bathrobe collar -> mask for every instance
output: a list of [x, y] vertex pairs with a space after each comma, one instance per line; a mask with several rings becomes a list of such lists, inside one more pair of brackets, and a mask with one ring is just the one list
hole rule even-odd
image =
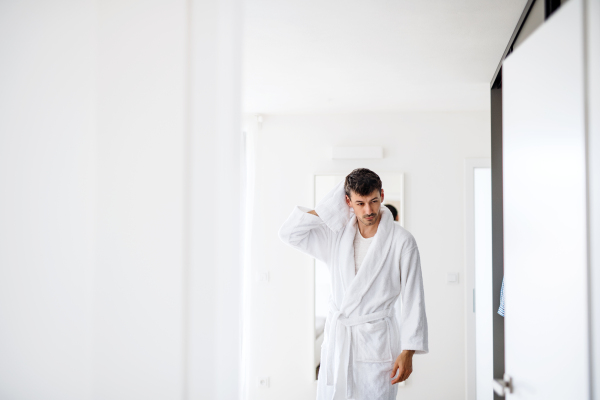
[[373, 283], [382, 268], [393, 242], [394, 224], [392, 214], [387, 207], [381, 206], [381, 217], [377, 231], [360, 268], [357, 273], [355, 269], [354, 250], [354, 239], [356, 234], [357, 224], [357, 216], [353, 213], [344, 230], [340, 242], [340, 249], [345, 249], [340, 254], [338, 269], [344, 294], [341, 304], [338, 303], [339, 308], [347, 317], [357, 308], [362, 299]]

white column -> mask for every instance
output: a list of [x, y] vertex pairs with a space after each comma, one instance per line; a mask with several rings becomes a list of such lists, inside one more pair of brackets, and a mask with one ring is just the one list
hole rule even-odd
[[240, 70], [240, 10], [237, 2], [225, 0], [190, 1], [178, 0], [101, 0], [99, 8], [99, 155], [99, 258], [96, 276], [95, 396], [99, 399], [235, 399], [239, 391], [241, 282], [240, 244], [240, 142], [239, 104]]
[[240, 395], [241, 342], [242, 258], [240, 247], [242, 234], [241, 183], [240, 59], [241, 51], [241, 0], [190, 0], [190, 55], [189, 76], [191, 81], [189, 97], [188, 175], [187, 180], [189, 187], [187, 210], [189, 217], [187, 248], [189, 255], [187, 262], [187, 313], [186, 344], [188, 349], [186, 365], [186, 383], [187, 399], [237, 399]]

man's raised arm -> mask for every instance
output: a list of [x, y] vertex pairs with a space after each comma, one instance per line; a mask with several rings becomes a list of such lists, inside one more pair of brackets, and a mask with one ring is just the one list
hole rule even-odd
[[331, 231], [316, 213], [304, 207], [296, 206], [279, 230], [278, 235], [283, 242], [306, 254], [326, 263], [329, 263], [329, 253], [331, 237]]
[[304, 207], [296, 206], [279, 231], [278, 235], [282, 241], [299, 250], [325, 263], [329, 263], [332, 240], [336, 233], [342, 229], [350, 218], [350, 207], [346, 204], [345, 197], [344, 182], [342, 181], [333, 188], [317, 205], [314, 210]]

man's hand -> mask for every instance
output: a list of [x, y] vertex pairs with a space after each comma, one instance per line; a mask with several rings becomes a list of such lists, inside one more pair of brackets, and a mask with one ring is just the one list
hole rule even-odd
[[[392, 385], [403, 381], [407, 379], [411, 374], [413, 370], [412, 367], [412, 358], [415, 352], [414, 350], [404, 350], [397, 358], [394, 363], [393, 371], [390, 377], [392, 378]], [[398, 375], [395, 379], [394, 377], [398, 371]]]

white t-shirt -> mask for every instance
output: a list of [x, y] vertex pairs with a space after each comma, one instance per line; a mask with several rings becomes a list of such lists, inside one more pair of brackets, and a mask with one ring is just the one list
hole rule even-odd
[[364, 259], [370, 245], [375, 237], [368, 238], [364, 238], [360, 233], [358, 226], [357, 225], [356, 234], [354, 240], [354, 248], [355, 270], [356, 274], [361, 265]]

